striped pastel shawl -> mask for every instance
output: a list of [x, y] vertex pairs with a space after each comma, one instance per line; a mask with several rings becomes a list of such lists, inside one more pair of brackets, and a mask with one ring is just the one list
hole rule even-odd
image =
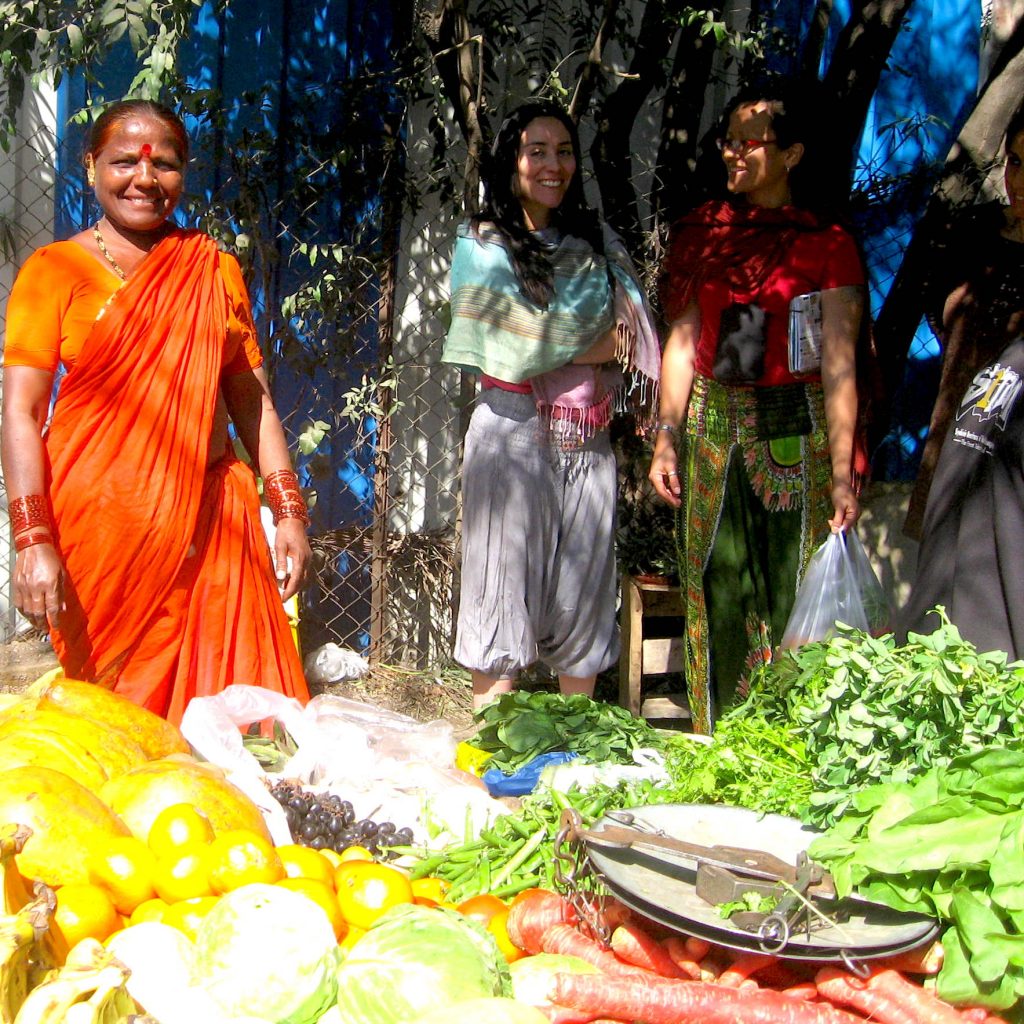
[[[595, 252], [586, 241], [567, 234], [549, 252], [554, 271], [554, 296], [545, 311], [523, 297], [501, 236], [486, 224], [477, 232], [467, 223], [459, 227], [451, 270], [451, 323], [441, 359], [473, 373], [481, 373], [516, 384], [566, 366], [591, 347], [621, 319], [617, 314], [624, 301], [635, 312], [621, 361], [653, 382], [657, 381], [660, 357], [646, 302], [620, 240], [611, 235], [606, 246], [609, 259]], [[622, 293], [617, 303], [612, 283]]]

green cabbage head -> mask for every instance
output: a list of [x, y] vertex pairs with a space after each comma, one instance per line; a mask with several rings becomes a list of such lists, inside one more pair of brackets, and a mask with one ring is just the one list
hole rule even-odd
[[276, 1024], [313, 1024], [335, 999], [339, 947], [325, 912], [302, 894], [274, 885], [250, 884], [224, 895], [201, 923], [195, 942], [193, 962], [193, 983], [205, 989], [228, 1017], [251, 1015]]
[[338, 991], [337, 1007], [328, 1019], [335, 1024], [408, 1024], [426, 1012], [467, 1000], [511, 994], [507, 965], [490, 934], [458, 913], [408, 903], [386, 912], [352, 948], [337, 971]]

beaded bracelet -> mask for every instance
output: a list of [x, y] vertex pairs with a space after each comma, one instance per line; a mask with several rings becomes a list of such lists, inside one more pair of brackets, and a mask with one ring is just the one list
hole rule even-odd
[[53, 544], [53, 538], [50, 532], [39, 531], [24, 533], [15, 537], [14, 544], [16, 552], [20, 552], [29, 547], [45, 543]]
[[9, 502], [8, 512], [11, 529], [15, 535], [36, 527], [50, 528], [49, 509], [47, 499], [42, 495], [35, 494], [13, 499]]
[[300, 490], [297, 475], [291, 470], [279, 470], [267, 475], [264, 479], [264, 494], [270, 507], [275, 526], [281, 518], [296, 518], [308, 526], [310, 521], [305, 501]]
[[653, 432], [656, 433], [660, 431], [666, 431], [673, 434], [677, 433], [679, 428], [676, 425], [665, 422], [658, 422], [653, 428]]

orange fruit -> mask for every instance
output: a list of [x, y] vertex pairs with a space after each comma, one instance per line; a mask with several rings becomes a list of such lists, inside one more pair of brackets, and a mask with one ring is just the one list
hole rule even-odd
[[476, 921], [486, 928], [494, 916], [508, 910], [506, 904], [499, 898], [490, 894], [481, 894], [470, 898], [458, 904], [457, 910], [466, 917]]
[[219, 834], [209, 846], [209, 880], [214, 892], [225, 893], [251, 883], [261, 883], [272, 884], [285, 877], [285, 869], [281, 859], [271, 842], [255, 832], [245, 829], [234, 829]]
[[520, 891], [512, 897], [508, 904], [510, 908], [525, 900], [536, 898], [534, 894], [550, 894], [551, 890], [538, 887], [531, 887]]
[[356, 861], [373, 861], [374, 859], [372, 852], [364, 846], [358, 845], [348, 846], [344, 851], [339, 854], [341, 862]]
[[514, 944], [508, 935], [507, 928], [508, 909], [504, 909], [491, 917], [486, 926], [488, 930], [494, 938], [500, 951], [509, 964], [527, 955], [524, 951]]
[[148, 831], [147, 842], [151, 850], [161, 857], [167, 856], [174, 851], [198, 844], [208, 844], [214, 839], [214, 831], [209, 819], [192, 805], [187, 803], [177, 803], [166, 807], [157, 814]]
[[333, 890], [335, 868], [319, 851], [296, 844], [287, 844], [276, 848], [284, 868], [286, 877], [315, 879], [326, 884]]
[[148, 846], [137, 837], [116, 837], [87, 856], [86, 863], [89, 882], [106, 890], [120, 914], [129, 915], [142, 903], [156, 896], [153, 881], [156, 865], [156, 857]]
[[182, 900], [213, 895], [214, 891], [211, 884], [209, 875], [210, 869], [209, 847], [195, 846], [157, 860], [153, 878], [153, 883], [157, 896], [169, 903], [175, 903]]
[[444, 880], [434, 876], [427, 876], [410, 881], [414, 898], [418, 901], [423, 898], [431, 900], [436, 904], [445, 900], [450, 885]]
[[333, 868], [337, 868], [342, 862], [341, 855], [332, 849], [326, 848], [319, 851], [320, 856], [326, 860]]
[[396, 905], [413, 902], [414, 898], [410, 882], [406, 874], [394, 867], [370, 861], [351, 865], [343, 864], [336, 873], [337, 897], [343, 916], [348, 924], [357, 928], [367, 929], [387, 910]]
[[216, 896], [201, 896], [180, 901], [168, 907], [162, 919], [162, 923], [176, 928], [192, 940], [195, 940], [199, 928], [206, 915], [218, 904], [220, 897]]
[[349, 926], [346, 934], [339, 944], [340, 949], [346, 953], [355, 945], [362, 936], [366, 934], [366, 929]]
[[336, 937], [339, 941], [344, 938], [348, 930], [348, 925], [341, 911], [332, 885], [317, 879], [306, 877], [286, 877], [275, 884], [281, 887], [300, 893], [313, 901], [325, 911]]
[[130, 925], [151, 921], [160, 922], [171, 905], [159, 897], [155, 897], [145, 901], [137, 906], [130, 916], [129, 921]]
[[102, 942], [121, 927], [121, 919], [108, 893], [98, 886], [86, 883], [72, 883], [56, 889], [56, 907], [52, 921], [55, 928], [71, 948], [84, 938], [93, 938]]

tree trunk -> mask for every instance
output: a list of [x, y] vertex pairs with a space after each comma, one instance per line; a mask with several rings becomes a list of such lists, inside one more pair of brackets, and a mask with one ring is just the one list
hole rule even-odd
[[823, 90], [830, 131], [829, 152], [826, 156], [825, 178], [836, 190], [834, 198], [842, 201], [848, 197], [860, 139], [870, 104], [906, 14], [914, 0], [858, 0], [840, 35], [823, 81]]
[[[665, 96], [661, 134], [652, 200], [655, 210], [655, 223], [670, 224], [694, 207], [704, 198], [708, 186], [699, 176], [705, 162], [699, 151], [701, 122], [717, 47], [713, 33], [700, 34], [702, 21], [695, 21], [678, 32], [674, 63]], [[721, 175], [721, 162], [716, 153], [713, 163], [716, 172]], [[721, 16], [717, 6], [712, 12], [715, 17]]]
[[633, 181], [633, 165], [630, 142], [635, 121], [645, 101], [654, 87], [670, 48], [673, 34], [666, 24], [664, 0], [649, 0], [645, 7], [627, 77], [603, 101], [596, 115], [596, 133], [590, 152], [601, 196], [604, 215], [610, 226], [621, 235], [629, 250], [636, 256], [642, 252], [642, 234], [636, 187]]

